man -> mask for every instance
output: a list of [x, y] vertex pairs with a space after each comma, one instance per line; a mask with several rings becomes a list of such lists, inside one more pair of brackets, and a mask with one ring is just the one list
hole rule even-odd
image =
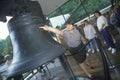
[[68, 22], [67, 25], [66, 29], [65, 29], [62, 31], [59, 30], [48, 26], [46, 25], [42, 27], [38, 27], [41, 28], [47, 31], [50, 31], [58, 35], [62, 36], [65, 41], [66, 41], [67, 45], [68, 46], [71, 53], [72, 54], [76, 54], [72, 56], [76, 59], [75, 60], [79, 63], [79, 65], [87, 75], [91, 78], [92, 76], [92, 74], [87, 71], [89, 70], [86, 69], [84, 61], [85, 61], [86, 57], [86, 52], [84, 48], [82, 51], [79, 51], [82, 46], [83, 46], [82, 41], [85, 45], [86, 42], [84, 38], [79, 31], [79, 30], [76, 29], [74, 25], [73, 27], [73, 24]]
[[95, 11], [94, 14], [96, 16], [97, 20], [97, 25], [98, 29], [102, 34], [105, 40], [109, 47], [108, 50], [112, 50], [111, 51], [113, 55], [116, 51], [116, 48], [111, 37], [111, 34], [110, 36], [108, 29], [107, 31], [108, 22], [106, 18], [102, 15], [101, 14], [99, 11]]
[[6, 67], [9, 67], [12, 61], [11, 57], [9, 56], [11, 55], [5, 55], [5, 57], [6, 63], [4, 63], [8, 66]]
[[[10, 55], [5, 55], [5, 57], [4, 57], [6, 61], [4, 65], [0, 67], [0, 75], [2, 75], [0, 78], [2, 78], [3, 74], [4, 75], [6, 76], [6, 72], [11, 63], [12, 60], [11, 59]], [[3, 79], [0, 79], [1, 80]]]

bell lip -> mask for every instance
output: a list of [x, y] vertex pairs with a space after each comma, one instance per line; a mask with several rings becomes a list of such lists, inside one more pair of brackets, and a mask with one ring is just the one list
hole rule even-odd
[[[13, 65], [11, 64], [6, 73], [7, 73], [6, 76], [9, 77], [13, 77], [17, 75], [24, 74], [22, 73], [28, 72], [35, 69], [40, 66], [46, 63], [51, 61], [52, 60], [57, 58], [63, 55], [64, 55], [64, 53], [66, 50], [66, 48], [61, 48], [65, 50], [62, 50], [62, 52], [58, 51], [59, 53], [55, 54], [57, 55], [53, 57], [54, 56], [49, 56], [49, 58], [44, 59], [47, 61], [41, 61], [43, 60], [38, 58], [40, 58], [40, 56], [36, 56], [36, 58], [34, 59], [29, 60], [23, 63], [25, 64], [26, 65], [20, 64], [19, 65], [18, 64], [19, 68], [17, 66], [16, 70], [13, 68], [11, 71], [11, 67], [13, 67], [17, 64], [17, 63]], [[32, 64], [30, 63], [34, 63], [34, 65], [28, 66], [26, 66], [27, 64]], [[27, 67], [25, 67], [20, 69], [21, 66], [25, 66]], [[40, 64], [37, 63], [41, 62], [40, 63]], [[58, 56], [58, 54], [59, 54], [59, 55]]]

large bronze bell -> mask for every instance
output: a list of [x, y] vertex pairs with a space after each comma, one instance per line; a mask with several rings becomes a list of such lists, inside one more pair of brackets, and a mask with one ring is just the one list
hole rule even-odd
[[44, 22], [40, 17], [32, 15], [28, 13], [25, 14], [22, 14], [14, 17], [8, 22], [8, 26], [11, 40], [12, 41], [13, 49], [13, 60], [10, 66], [7, 71], [7, 76], [9, 77], [13, 76], [18, 75], [31, 70], [36, 68], [41, 65], [42, 65], [47, 62], [50, 61], [55, 58], [61, 55], [65, 52], [66, 49], [52, 38], [47, 31], [42, 30], [37, 28], [41, 26], [45, 23]]

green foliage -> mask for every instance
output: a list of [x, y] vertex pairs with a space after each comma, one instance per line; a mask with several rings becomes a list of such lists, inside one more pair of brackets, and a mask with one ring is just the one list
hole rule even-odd
[[[90, 14], [93, 14], [95, 10], [96, 11], [96, 10], [100, 10], [110, 5], [110, 1], [109, 0], [97, 0], [97, 1], [96, 0], [87, 0], [83, 2], [83, 6], [80, 6], [80, 8], [78, 8], [78, 10], [76, 10], [76, 12], [73, 13], [74, 16], [70, 17], [70, 21], [73, 20], [73, 22], [76, 22], [82, 20], [83, 18], [88, 17]], [[84, 8], [86, 8], [84, 9]], [[86, 9], [86, 11], [85, 10]], [[102, 5], [102, 6], [101, 5]], [[86, 12], [87, 11], [87, 12]]]
[[1, 63], [5, 62], [4, 56], [2, 55], [0, 55], [0, 64], [3, 64]]
[[63, 24], [62, 26], [56, 26], [57, 29], [62, 30], [66, 28], [67, 27]]
[[80, 20], [81, 19], [82, 19], [86, 16], [87, 16], [83, 8], [81, 6], [69, 19], [69, 21], [72, 21], [74, 23]]
[[2, 39], [0, 42], [0, 56], [2, 54], [4, 47], [4, 41]]
[[4, 57], [2, 56], [6, 56], [4, 55], [8, 54], [12, 56], [13, 54], [13, 50], [11, 40], [9, 35], [5, 40], [1, 40], [0, 43], [0, 61], [4, 61]]
[[[79, 0], [69, 0], [69, 2], [68, 2], [64, 5], [56, 10], [47, 16], [50, 17], [48, 18], [53, 17], [63, 14], [71, 13], [79, 4]], [[61, 14], [61, 12], [62, 12], [62, 13]]]
[[[63, 14], [67, 14], [68, 13], [72, 15], [69, 20], [70, 21], [76, 22], [83, 19], [84, 18], [90, 15], [91, 13], [92, 15], [94, 11], [103, 9], [104, 8], [110, 5], [111, 1], [110, 3], [111, 0], [81, 0], [82, 1], [84, 6], [86, 9], [86, 11], [84, 9], [82, 5], [80, 6], [79, 6], [81, 3], [80, 0], [73, 0], [69, 0], [66, 4], [62, 6], [58, 9], [49, 15], [49, 19], [51, 17], [57, 16]], [[77, 7], [77, 11], [76, 9]], [[87, 14], [86, 12], [87, 11]]]
[[60, 26], [56, 26], [56, 28], [60, 30], [62, 28]]
[[94, 12], [94, 11], [103, 9], [104, 8], [110, 5], [110, 0], [96, 0], [98, 1], [94, 0], [89, 0], [85, 3], [86, 5], [85, 6], [89, 14], [93, 14]]
[[2, 46], [5, 46], [3, 50], [3, 54], [2, 52], [3, 55], [9, 54], [12, 55], [13, 51], [11, 40], [9, 35], [4, 42], [4, 45]]

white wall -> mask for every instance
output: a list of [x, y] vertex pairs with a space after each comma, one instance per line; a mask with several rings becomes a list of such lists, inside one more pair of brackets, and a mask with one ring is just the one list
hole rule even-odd
[[58, 16], [54, 17], [53, 17], [49, 19], [53, 27], [59, 26], [63, 26], [61, 25], [65, 23], [65, 22], [64, 18], [65, 16], [66, 21], [70, 16], [69, 14], [65, 14], [64, 17], [63, 16], [63, 15]]

